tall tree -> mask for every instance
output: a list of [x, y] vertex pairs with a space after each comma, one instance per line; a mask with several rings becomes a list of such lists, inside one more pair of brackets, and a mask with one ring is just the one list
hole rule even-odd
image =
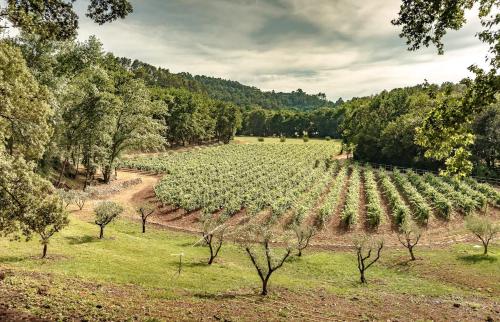
[[[9, 28], [9, 25], [18, 28], [27, 33], [38, 34], [44, 39], [64, 40], [73, 38], [77, 35], [78, 23], [78, 17], [73, 8], [74, 0], [6, 0], [6, 7], [0, 7], [0, 28]], [[132, 7], [128, 0], [91, 0], [88, 9], [87, 16], [97, 23], [102, 24], [115, 20], [119, 18], [123, 18], [132, 12]]]
[[444, 54], [444, 45], [442, 41], [448, 30], [458, 30], [466, 23], [465, 12], [477, 5], [479, 18], [483, 27], [482, 31], [478, 33], [479, 39], [489, 45], [489, 52], [485, 59], [490, 65], [489, 72], [473, 65], [468, 69], [476, 75], [474, 80], [466, 79], [462, 82], [467, 86], [467, 91], [460, 101], [453, 97], [446, 97], [429, 112], [420, 131], [421, 135], [417, 142], [426, 149], [427, 156], [440, 160], [445, 160], [446, 168], [445, 174], [460, 176], [468, 175], [472, 169], [470, 149], [474, 139], [470, 126], [475, 114], [479, 113], [488, 105], [497, 101], [500, 88], [500, 79], [498, 72], [500, 65], [500, 32], [498, 26], [500, 22], [500, 2], [496, 0], [466, 0], [452, 1], [432, 0], [428, 1], [418, 0], [403, 0], [398, 17], [391, 22], [395, 25], [403, 27], [399, 37], [406, 38], [410, 50], [416, 50], [423, 46], [436, 45], [439, 54]]

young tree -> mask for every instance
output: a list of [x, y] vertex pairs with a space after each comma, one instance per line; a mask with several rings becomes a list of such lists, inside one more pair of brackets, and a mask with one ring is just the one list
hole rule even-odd
[[297, 256], [300, 257], [302, 256], [302, 251], [308, 247], [309, 245], [310, 239], [316, 234], [316, 230], [314, 227], [308, 226], [304, 226], [296, 225], [293, 229], [295, 233], [295, 235], [297, 239], [297, 248], [298, 252]]
[[[371, 267], [374, 263], [378, 261], [380, 257], [381, 251], [384, 244], [382, 239], [377, 241], [365, 236], [355, 241], [354, 245], [357, 255], [358, 269], [360, 273], [360, 283], [367, 283], [365, 276], [366, 270]], [[370, 262], [369, 260], [371, 257], [373, 251], [376, 251], [376, 255]]]
[[[250, 225], [239, 237], [243, 239], [244, 248], [248, 255], [260, 278], [262, 283], [262, 288], [261, 295], [267, 295], [268, 291], [268, 283], [273, 273], [280, 268], [281, 268], [287, 259], [291, 254], [291, 247], [287, 245], [286, 249], [280, 257], [276, 255], [271, 247], [271, 243], [276, 236], [272, 229], [272, 227], [268, 225]], [[254, 241], [263, 248], [259, 252], [251, 241]]]
[[500, 231], [500, 225], [499, 225], [486, 217], [482, 217], [471, 215], [466, 218], [465, 223], [467, 229], [473, 233], [476, 237], [480, 239], [483, 245], [484, 249], [483, 255], [488, 255], [488, 248], [489, 244], [495, 237]]
[[110, 201], [103, 201], [94, 209], [95, 213], [95, 224], [100, 226], [100, 232], [99, 239], [102, 239], [104, 236], [104, 228], [111, 222], [121, 214], [124, 210], [122, 206], [114, 202]]
[[75, 202], [79, 209], [80, 210], [82, 210], [85, 204], [89, 197], [89, 193], [84, 191], [75, 191], [74, 194], [74, 198]]
[[227, 227], [224, 223], [226, 219], [223, 215], [217, 219], [213, 218], [211, 214], [206, 214], [208, 215], [203, 216], [201, 221], [203, 230], [202, 233], [204, 242], [209, 248], [210, 252], [210, 256], [208, 261], [208, 265], [212, 264], [214, 260], [218, 255], [223, 243], [225, 231]]
[[414, 254], [413, 249], [418, 243], [421, 237], [422, 233], [419, 227], [414, 223], [409, 223], [407, 222], [401, 226], [398, 235], [398, 240], [404, 247], [408, 249], [410, 256], [412, 261], [416, 260]]
[[39, 235], [41, 244], [43, 245], [42, 258], [46, 258], [48, 244], [51, 237], [69, 224], [68, 215], [64, 208], [62, 201], [56, 195], [50, 195], [43, 200], [36, 211], [27, 216], [24, 221], [29, 230]]
[[146, 225], [148, 217], [152, 215], [155, 211], [155, 207], [156, 208], [154, 204], [147, 202], [145, 202], [138, 207], [137, 206], [137, 211], [140, 216], [141, 216], [142, 228], [142, 233], [146, 233]]

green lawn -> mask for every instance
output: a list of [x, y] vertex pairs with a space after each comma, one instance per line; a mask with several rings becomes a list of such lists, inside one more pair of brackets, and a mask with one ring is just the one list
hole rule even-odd
[[[212, 294], [243, 289], [253, 290], [259, 288], [259, 279], [247, 256], [239, 246], [232, 243], [225, 244], [217, 262], [211, 266], [206, 265], [208, 248], [194, 246], [197, 236], [150, 228], [147, 234], [141, 234], [139, 224], [125, 220], [118, 221], [106, 228], [104, 241], [96, 239], [98, 231], [96, 226], [73, 217], [69, 227], [54, 237], [49, 246], [49, 254], [52, 258], [45, 260], [37, 259], [42, 247], [35, 241], [25, 242], [12, 242], [6, 239], [0, 239], [0, 265], [42, 272], [58, 273], [91, 281], [139, 285], [146, 288], [162, 288], [164, 297], [175, 297], [181, 293], [203, 293]], [[298, 258], [294, 257], [275, 273], [270, 284], [270, 293], [277, 286], [295, 290], [321, 288], [336, 294], [347, 294], [369, 289], [375, 290], [381, 287], [386, 291], [419, 295], [464, 294], [474, 291], [470, 288], [443, 281], [428, 273], [420, 274], [418, 269], [406, 268], [394, 264], [407, 254], [401, 251], [386, 250], [381, 261], [368, 271], [368, 286], [359, 286], [354, 253], [347, 251], [318, 251], [306, 250], [305, 256]], [[490, 278], [498, 282], [500, 278], [500, 266], [492, 254], [488, 260], [477, 260], [469, 255], [481, 253], [470, 245], [458, 245], [448, 249], [436, 250], [416, 250], [429, 270], [443, 266], [454, 270], [455, 274], [469, 274], [478, 278]], [[182, 272], [177, 276], [179, 253], [184, 253]], [[500, 249], [496, 246], [490, 249], [495, 255]]]

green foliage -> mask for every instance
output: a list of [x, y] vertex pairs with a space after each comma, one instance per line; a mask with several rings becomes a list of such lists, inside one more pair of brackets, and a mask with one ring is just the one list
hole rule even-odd
[[395, 181], [400, 188], [403, 193], [408, 201], [412, 210], [412, 214], [417, 221], [422, 224], [427, 223], [431, 213], [431, 209], [427, 202], [417, 189], [413, 186], [411, 182], [406, 175], [402, 174], [399, 170], [394, 170], [393, 173]]
[[55, 195], [50, 195], [43, 199], [41, 203], [38, 206], [35, 212], [32, 212], [23, 219], [24, 223], [29, 230], [29, 231], [39, 235], [41, 244], [44, 246], [43, 249], [42, 258], [46, 257], [47, 246], [51, 237], [69, 224], [68, 215], [64, 208], [60, 199]]
[[388, 175], [384, 170], [379, 171], [379, 175], [381, 179], [381, 185], [383, 192], [388, 200], [392, 215], [395, 221], [398, 226], [402, 226], [411, 220], [410, 216], [411, 212], [400, 195], [398, 190]]
[[486, 57], [486, 61], [490, 63], [490, 72], [473, 65], [468, 70], [476, 75], [475, 80], [465, 79], [461, 82], [466, 86], [465, 94], [459, 98], [446, 92], [445, 97], [438, 98], [438, 102], [426, 117], [422, 126], [418, 131], [417, 143], [424, 148], [427, 157], [445, 161], [446, 167], [442, 174], [463, 177], [469, 174], [472, 168], [470, 147], [474, 139], [470, 125], [475, 117], [491, 104], [497, 103], [497, 95], [500, 88], [499, 83], [498, 69], [500, 65], [500, 50], [498, 32], [498, 26], [500, 19], [498, 15], [499, 3], [495, 1], [481, 1], [477, 0], [444, 2], [437, 0], [431, 1], [404, 1], [401, 6], [398, 19], [393, 20], [392, 23], [402, 27], [401, 37], [406, 38], [410, 50], [415, 50], [422, 46], [428, 46], [432, 43], [436, 45], [439, 53], [443, 54], [443, 44], [441, 40], [449, 29], [454, 30], [460, 29], [465, 23], [465, 12], [473, 8], [476, 3], [479, 9], [478, 14], [484, 29], [476, 34], [480, 40], [489, 45], [489, 53]]
[[407, 176], [409, 180], [419, 191], [425, 197], [432, 202], [434, 210], [441, 217], [448, 220], [451, 216], [453, 209], [452, 203], [448, 200], [446, 196], [441, 193], [434, 187], [430, 184], [425, 181], [421, 176], [411, 171], [407, 171]]
[[350, 227], [356, 224], [358, 216], [359, 210], [360, 188], [360, 172], [358, 167], [355, 164], [351, 169], [351, 174], [350, 176], [348, 189], [345, 203], [344, 208], [341, 215], [341, 219], [345, 226]]
[[264, 137], [259, 137], [258, 140], [258, 142], [264, 142]]
[[[347, 179], [348, 173], [348, 169], [346, 166], [342, 166], [339, 170], [330, 188], [329, 192], [325, 198], [324, 201], [319, 210], [317, 218], [317, 226], [324, 227], [334, 213], [338, 206], [340, 202], [340, 195], [343, 189], [344, 189], [344, 185]], [[336, 167], [339, 167], [338, 163], [335, 163]], [[335, 169], [332, 170], [335, 171]]]
[[455, 206], [462, 211], [465, 215], [469, 215], [476, 209], [478, 205], [474, 199], [467, 195], [459, 191], [455, 190], [453, 186], [443, 181], [443, 179], [435, 176], [431, 174], [425, 174], [424, 179], [431, 185], [441, 193]]
[[381, 205], [381, 201], [379, 195], [377, 184], [373, 170], [369, 167], [364, 168], [364, 179], [366, 195], [367, 203], [366, 202], [367, 216], [367, 221], [371, 227], [376, 227], [380, 224], [383, 219], [383, 211]]
[[[30, 0], [14, 1], [8, 0], [6, 8], [0, 8], [0, 22], [3, 26], [3, 18], [9, 21], [15, 26], [21, 28], [22, 31], [39, 35], [44, 39], [64, 40], [73, 38], [77, 35], [78, 23], [78, 17], [73, 8], [72, 2], [57, 1], [53, 0], [47, 1]], [[132, 12], [132, 5], [126, 0], [92, 0], [87, 9], [87, 16], [97, 23], [102, 24], [115, 20], [119, 18], [123, 18]]]
[[489, 244], [496, 236], [500, 231], [500, 225], [494, 222], [490, 219], [486, 217], [472, 216], [467, 216], [465, 223], [466, 228], [478, 238], [480, 239], [483, 244], [484, 248], [484, 255], [488, 254], [488, 248]]
[[304, 136], [302, 138], [304, 142], [309, 142], [309, 137], [306, 133], [306, 135], [302, 135]]
[[118, 217], [124, 210], [122, 206], [114, 202], [110, 201], [103, 201], [98, 204], [94, 210], [95, 214], [95, 224], [100, 226], [100, 234], [99, 238], [102, 239], [104, 236], [104, 228], [110, 223]]

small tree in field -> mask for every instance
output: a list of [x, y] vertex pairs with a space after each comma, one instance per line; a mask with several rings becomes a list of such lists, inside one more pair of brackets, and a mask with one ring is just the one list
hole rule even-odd
[[302, 251], [308, 247], [309, 245], [310, 239], [315, 235], [316, 231], [314, 227], [308, 226], [300, 226], [296, 225], [293, 229], [295, 233], [295, 235], [297, 239], [297, 244], [296, 249], [297, 247], [298, 252], [297, 256], [300, 257], [302, 256]]
[[[250, 225], [239, 237], [243, 239], [244, 248], [248, 255], [260, 278], [262, 283], [262, 288], [261, 295], [267, 295], [268, 291], [267, 287], [271, 276], [275, 271], [282, 267], [286, 260], [291, 254], [291, 247], [287, 246], [285, 251], [280, 256], [276, 255], [271, 247], [271, 243], [275, 236], [270, 226], [266, 225]], [[260, 252], [252, 241], [254, 241], [261, 246]]]
[[75, 191], [74, 198], [75, 202], [79, 209], [80, 210], [82, 210], [85, 204], [89, 197], [89, 196], [88, 192], [80, 191], [76, 192]]
[[41, 244], [43, 245], [42, 255], [42, 259], [46, 257], [49, 240], [54, 234], [58, 232], [69, 224], [68, 215], [64, 208], [62, 201], [56, 195], [51, 195], [43, 200], [35, 212], [25, 218], [25, 223], [29, 230], [39, 235]]
[[226, 217], [222, 216], [217, 219], [213, 218], [211, 214], [204, 215], [201, 219], [203, 231], [202, 231], [204, 243], [209, 247], [210, 252], [210, 256], [208, 261], [208, 265], [211, 265], [216, 257], [217, 257], [222, 246], [224, 239], [224, 234], [227, 227], [224, 223]]
[[[360, 273], [360, 283], [367, 283], [365, 276], [366, 270], [371, 267], [374, 263], [378, 261], [380, 257], [381, 251], [384, 245], [383, 240], [374, 240], [365, 236], [355, 241], [354, 245], [356, 250], [357, 256], [358, 269]], [[377, 251], [375, 256], [370, 262], [370, 258], [372, 258], [372, 252]]]
[[148, 202], [146, 202], [137, 207], [137, 211], [140, 216], [141, 216], [142, 228], [142, 233], [146, 233], [146, 225], [148, 217], [152, 215], [153, 214], [155, 210], [155, 206]]
[[414, 223], [410, 223], [406, 222], [400, 229], [398, 235], [398, 239], [403, 246], [408, 249], [410, 256], [412, 261], [416, 260], [414, 254], [413, 249], [418, 243], [422, 235], [420, 228]]
[[466, 218], [465, 223], [467, 229], [473, 233], [476, 237], [480, 239], [483, 245], [484, 249], [483, 255], [488, 255], [488, 248], [490, 241], [494, 239], [496, 235], [500, 232], [500, 225], [496, 224], [491, 220], [486, 217], [473, 216], [471, 215]]
[[76, 201], [76, 195], [75, 191], [71, 190], [59, 189], [58, 188], [57, 193], [62, 201], [65, 209], [71, 204]]
[[100, 226], [100, 232], [99, 239], [102, 239], [104, 236], [104, 228], [111, 222], [120, 215], [123, 211], [123, 207], [115, 202], [109, 201], [103, 201], [94, 209], [95, 213], [95, 224]]

